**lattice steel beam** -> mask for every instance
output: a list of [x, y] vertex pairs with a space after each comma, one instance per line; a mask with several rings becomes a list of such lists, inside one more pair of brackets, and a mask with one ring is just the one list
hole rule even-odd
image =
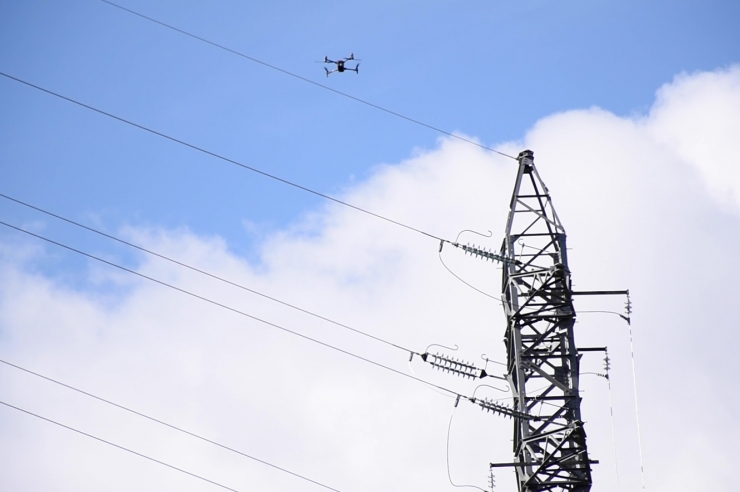
[[507, 376], [512, 390], [515, 412], [538, 418], [514, 418], [514, 463], [520, 492], [549, 491], [569, 491], [586, 492], [591, 489], [592, 480], [585, 433], [581, 419], [579, 387], [579, 357], [574, 338], [575, 311], [573, 307], [571, 281], [567, 258], [565, 231], [553, 207], [549, 192], [535, 168], [532, 151], [524, 151], [518, 156], [519, 168], [511, 203], [501, 255], [508, 259], [503, 268], [502, 289], [507, 325], [505, 338], [508, 367]]

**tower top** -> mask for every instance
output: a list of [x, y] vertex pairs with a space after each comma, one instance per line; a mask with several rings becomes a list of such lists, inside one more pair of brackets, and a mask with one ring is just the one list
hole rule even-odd
[[523, 158], [528, 158], [526, 159], [532, 160], [534, 159], [534, 155], [533, 151], [529, 150], [525, 150], [520, 152], [517, 159], [519, 160]]

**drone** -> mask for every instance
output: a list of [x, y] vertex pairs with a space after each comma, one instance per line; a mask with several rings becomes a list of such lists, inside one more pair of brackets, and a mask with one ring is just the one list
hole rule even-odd
[[324, 62], [327, 64], [332, 63], [336, 65], [336, 67], [334, 70], [330, 70], [324, 66], [326, 73], [327, 77], [332, 73], [337, 72], [354, 71], [359, 74], [359, 61], [354, 68], [345, 67], [345, 62], [355, 60], [353, 53], [351, 53], [349, 57], [341, 59], [336, 61], [328, 59], [325, 55]]

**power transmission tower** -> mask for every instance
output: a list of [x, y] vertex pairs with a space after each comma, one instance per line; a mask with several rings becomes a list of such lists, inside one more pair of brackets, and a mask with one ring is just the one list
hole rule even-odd
[[[580, 408], [579, 367], [581, 355], [587, 352], [606, 352], [606, 347], [577, 347], [574, 336], [575, 312], [572, 296], [626, 296], [626, 313], [619, 316], [630, 324], [631, 303], [628, 290], [573, 291], [568, 263], [565, 230], [553, 206], [549, 191], [536, 170], [532, 151], [527, 150], [520, 153], [517, 159], [519, 165], [502, 247], [498, 254], [481, 247], [448, 242], [471, 256], [503, 264], [502, 299], [507, 322], [504, 341], [507, 349], [506, 377], [497, 376], [468, 362], [438, 353], [432, 354], [427, 351], [421, 355], [422, 360], [443, 371], [473, 379], [490, 377], [508, 380], [512, 392], [513, 405], [509, 406], [485, 398], [465, 397], [485, 410], [514, 420], [513, 463], [491, 463], [491, 472], [498, 467], [511, 467], [515, 468], [519, 492], [557, 491], [589, 492], [592, 484], [591, 465], [599, 462], [589, 459]], [[491, 474], [491, 488], [495, 487], [495, 477]], [[600, 375], [608, 379], [608, 355], [605, 375]], [[439, 252], [447, 241], [441, 240]]]
[[533, 153], [527, 149], [518, 155], [519, 167], [511, 203], [501, 255], [505, 258], [502, 279], [503, 304], [507, 320], [505, 339], [507, 350], [507, 377], [512, 390], [514, 403], [514, 462], [490, 465], [515, 467], [519, 492], [552, 491], [588, 492], [591, 488], [592, 481], [590, 465], [596, 462], [589, 459], [580, 408], [579, 381], [579, 354], [574, 337], [575, 312], [572, 301], [573, 294], [567, 256], [565, 230], [553, 207], [549, 192], [534, 166]]

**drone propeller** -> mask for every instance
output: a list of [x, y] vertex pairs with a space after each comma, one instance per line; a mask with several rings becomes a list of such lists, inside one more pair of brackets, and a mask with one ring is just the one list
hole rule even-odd
[[[340, 58], [336, 60], [347, 62], [345, 61], [362, 61], [362, 59], [355, 58], [353, 54], [350, 54], [350, 56], [345, 58]], [[337, 61], [329, 59], [328, 56], [325, 56], [323, 61], [313, 61], [316, 63], [336, 63]]]

